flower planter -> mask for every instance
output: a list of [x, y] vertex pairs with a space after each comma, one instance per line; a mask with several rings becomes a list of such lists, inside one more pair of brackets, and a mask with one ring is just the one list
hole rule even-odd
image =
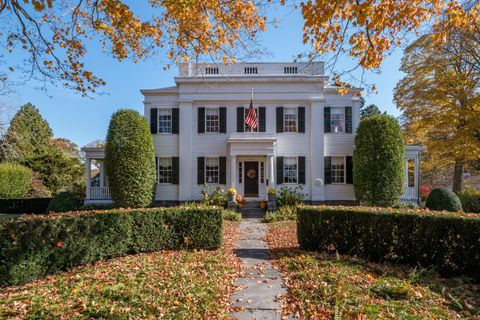
[[268, 201], [275, 201], [276, 199], [276, 195], [274, 194], [268, 194], [267, 197], [268, 197]]

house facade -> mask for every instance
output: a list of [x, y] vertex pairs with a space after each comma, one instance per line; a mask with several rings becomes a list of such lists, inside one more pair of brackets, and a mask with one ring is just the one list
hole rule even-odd
[[[359, 124], [360, 90], [354, 88], [344, 95], [339, 94], [337, 89], [328, 85], [329, 77], [325, 75], [323, 62], [309, 63], [241, 63], [232, 65], [182, 64], [175, 80], [176, 86], [164, 88], [140, 90], [144, 97], [144, 114], [149, 124], [155, 148], [157, 168], [157, 185], [155, 201], [188, 201], [201, 199], [206, 183], [212, 188], [218, 186], [225, 188], [234, 187], [238, 193], [252, 199], [265, 199], [268, 187], [278, 189], [283, 185], [302, 185], [307, 201], [318, 202], [350, 202], [355, 200], [352, 173], [352, 158], [355, 132]], [[410, 178], [407, 169], [405, 200], [416, 200], [418, 196], [418, 155], [421, 148], [417, 146], [407, 146], [408, 162], [414, 161], [415, 166]], [[87, 203], [104, 203], [109, 201], [108, 187], [105, 177], [97, 187], [87, 184]], [[103, 153], [102, 146], [88, 146], [84, 148], [88, 160], [102, 161]], [[253, 89], [253, 106], [256, 112], [257, 126], [253, 128], [245, 124], [245, 117], [252, 98]], [[91, 178], [87, 171], [87, 182]]]

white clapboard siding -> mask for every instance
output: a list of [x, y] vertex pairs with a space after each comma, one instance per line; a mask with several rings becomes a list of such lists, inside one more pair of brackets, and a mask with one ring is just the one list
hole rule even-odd
[[355, 200], [353, 185], [349, 184], [329, 184], [325, 186], [325, 200], [329, 201], [336, 200]]
[[156, 187], [155, 200], [160, 201], [170, 200], [174, 200], [178, 199], [178, 185], [168, 184], [157, 184]]

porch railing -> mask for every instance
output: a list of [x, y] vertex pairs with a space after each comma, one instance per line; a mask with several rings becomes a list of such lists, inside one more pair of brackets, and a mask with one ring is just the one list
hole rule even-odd
[[90, 199], [109, 199], [111, 198], [110, 194], [109, 189], [108, 187], [91, 187], [90, 190]]

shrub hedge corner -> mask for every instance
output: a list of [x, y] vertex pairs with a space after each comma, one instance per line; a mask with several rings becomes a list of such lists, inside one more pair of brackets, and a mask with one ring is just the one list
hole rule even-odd
[[157, 209], [118, 209], [106, 211], [92, 211], [39, 216], [25, 216], [14, 221], [6, 220], [0, 223], [0, 286], [23, 283], [76, 266], [133, 253], [149, 252], [167, 249], [211, 249], [221, 247], [223, 238], [223, 219], [221, 209], [185, 208], [175, 208]]
[[457, 213], [435, 212], [380, 208], [354, 207], [302, 207], [298, 209], [297, 225], [298, 239], [300, 246], [305, 250], [336, 251], [342, 254], [348, 254], [357, 255], [372, 261], [387, 261], [427, 267], [433, 266], [442, 274], [447, 276], [464, 274], [480, 281], [480, 217], [473, 215], [468, 215]]

